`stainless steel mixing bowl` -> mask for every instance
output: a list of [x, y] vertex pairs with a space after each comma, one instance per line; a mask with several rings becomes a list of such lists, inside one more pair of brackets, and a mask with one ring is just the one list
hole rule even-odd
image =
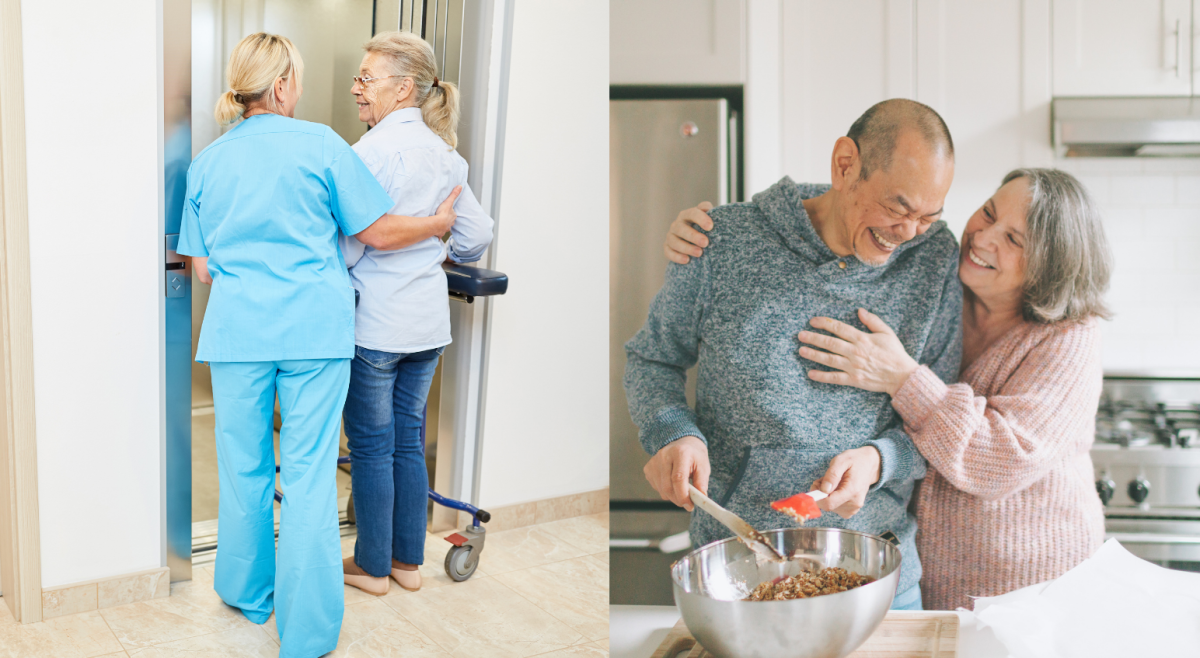
[[[827, 528], [796, 528], [762, 532], [785, 555], [795, 556], [786, 564], [757, 560], [749, 548], [733, 538], [712, 543], [694, 550], [673, 565], [672, 576], [675, 600], [689, 631], [708, 652], [719, 658], [842, 658], [857, 649], [882, 621], [891, 604], [899, 578], [901, 558], [898, 548], [878, 537], [852, 531]], [[805, 599], [755, 602], [742, 600], [760, 583], [813, 567], [839, 567], [876, 578], [875, 582], [848, 591]]]

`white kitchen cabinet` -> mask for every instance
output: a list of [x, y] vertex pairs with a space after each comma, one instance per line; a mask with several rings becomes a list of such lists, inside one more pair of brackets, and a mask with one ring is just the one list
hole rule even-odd
[[1192, 65], [1193, 13], [1191, 0], [1053, 0], [1053, 92], [1055, 96], [1187, 96], [1193, 94]]
[[610, 0], [610, 84], [683, 85], [740, 85], [744, 83], [745, 41], [743, 0]]
[[[913, 97], [915, 92], [913, 26], [914, 0], [862, 0], [848, 3], [835, 0], [787, 0], [781, 4], [782, 37], [780, 83], [782, 164], [784, 173], [801, 182], [829, 182], [832, 148], [837, 137], [845, 135], [853, 121], [872, 104], [891, 97]], [[748, 152], [747, 161], [755, 156]]]
[[957, 234], [970, 216], [994, 192], [1007, 172], [1022, 166], [1049, 166], [1053, 160], [1050, 144], [1050, 0], [991, 0], [985, 3], [966, 3], [953, 0], [917, 0], [915, 25], [916, 99], [935, 108], [948, 124], [956, 147], [955, 179], [945, 202], [944, 218]]
[[[782, 5], [781, 135], [783, 171], [800, 182], [829, 182], [832, 145], [869, 106], [887, 98], [908, 97], [930, 105], [946, 119], [956, 146], [956, 177], [947, 200], [945, 218], [956, 232], [995, 189], [1006, 172], [1019, 166], [1048, 165], [1052, 158], [1049, 129], [1050, 0], [991, 0], [985, 3], [965, 3], [952, 0], [862, 0], [852, 3], [829, 0], [786, 1]], [[854, 33], [854, 48], [844, 47], [847, 33]]]

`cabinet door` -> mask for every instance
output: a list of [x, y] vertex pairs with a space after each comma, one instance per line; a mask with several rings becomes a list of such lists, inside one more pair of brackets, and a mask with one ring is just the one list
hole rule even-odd
[[916, 0], [916, 99], [938, 111], [947, 123], [955, 144], [955, 178], [945, 201], [943, 219], [959, 234], [970, 216], [992, 195], [1007, 172], [1021, 166], [1042, 166], [1050, 164], [1049, 67], [1049, 39], [1050, 9], [1047, 0], [990, 0], [985, 3], [965, 3], [958, 0]]
[[744, 82], [743, 0], [613, 0], [609, 3], [610, 19], [610, 83], [617, 84], [739, 85]]
[[[782, 160], [784, 172], [798, 182], [829, 183], [832, 149], [837, 138], [845, 135], [853, 122], [874, 103], [894, 97], [914, 98], [914, 0], [866, 0], [855, 2], [836, 0], [790, 0], [782, 3], [781, 108]], [[759, 191], [747, 189], [747, 196]]]
[[1055, 96], [1186, 96], [1192, 93], [1191, 53], [1192, 11], [1190, 0], [1053, 0], [1053, 59]]

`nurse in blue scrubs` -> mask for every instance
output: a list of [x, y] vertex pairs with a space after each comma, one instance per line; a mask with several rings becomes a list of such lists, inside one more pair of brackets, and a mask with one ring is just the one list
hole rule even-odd
[[[242, 121], [199, 154], [190, 167], [178, 252], [193, 257], [197, 277], [213, 284], [197, 350], [197, 360], [209, 363], [213, 386], [220, 487], [219, 542], [214, 587], [223, 600], [255, 623], [265, 623], [274, 610], [283, 657], [314, 657], [332, 651], [337, 644], [344, 604], [335, 476], [340, 414], [345, 400], [354, 350], [354, 296], [337, 240], [340, 232], [382, 249], [397, 249], [445, 233], [454, 224], [454, 192], [432, 217], [415, 218], [386, 214], [395, 204], [353, 151], [329, 127], [292, 119], [302, 88], [303, 63], [294, 45], [284, 37], [260, 33], [245, 38], [232, 52], [227, 75], [230, 87], [217, 104], [216, 118], [223, 126]], [[277, 553], [272, 519], [274, 482], [273, 411], [277, 394], [283, 422], [280, 432], [282, 505]]]

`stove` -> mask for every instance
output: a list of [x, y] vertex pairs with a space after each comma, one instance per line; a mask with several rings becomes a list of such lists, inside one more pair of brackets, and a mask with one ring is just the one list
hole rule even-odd
[[1143, 558], [1171, 568], [1200, 572], [1200, 379], [1170, 379], [1147, 377], [1106, 377], [1096, 420], [1096, 439], [1091, 455], [1095, 470], [1097, 492], [1105, 506], [1106, 536], [1118, 539], [1127, 549]]

